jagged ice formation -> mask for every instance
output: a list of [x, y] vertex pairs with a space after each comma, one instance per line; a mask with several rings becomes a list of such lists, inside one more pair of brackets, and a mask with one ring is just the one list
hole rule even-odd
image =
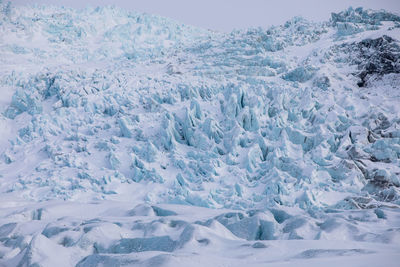
[[[313, 23], [301, 18], [294, 18], [283, 25], [224, 34], [184, 25], [168, 19], [109, 7], [79, 10], [41, 6], [16, 8], [2, 3], [0, 18], [0, 85], [4, 95], [0, 103], [0, 192], [3, 204], [0, 219], [0, 264], [27, 266], [55, 266], [54, 258], [41, 255], [48, 249], [60, 252], [66, 266], [133, 265], [177, 265], [175, 257], [183, 257], [193, 250], [205, 253], [217, 245], [227, 248], [232, 241], [236, 251], [274, 246], [264, 241], [248, 243], [253, 240], [332, 240], [354, 242], [356, 249], [331, 246], [324, 251], [304, 241], [309, 250], [293, 247], [293, 255], [281, 256], [280, 260], [364, 255], [365, 259], [376, 253], [387, 259], [400, 256], [393, 247], [400, 244], [399, 212], [400, 190], [400, 17], [390, 12], [348, 8], [322, 23]], [[384, 253], [362, 244], [369, 242], [393, 244]], [[86, 213], [74, 203], [79, 203], [88, 209], [100, 209]], [[228, 256], [214, 255], [215, 261]], [[266, 264], [262, 259], [253, 265]], [[207, 262], [198, 259], [199, 266]]]

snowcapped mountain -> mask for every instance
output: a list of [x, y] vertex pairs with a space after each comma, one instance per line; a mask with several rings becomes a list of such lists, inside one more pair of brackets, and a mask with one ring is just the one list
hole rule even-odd
[[400, 17], [390, 12], [348, 8], [323, 23], [313, 23], [297, 17], [280, 26], [236, 31], [226, 34], [184, 25], [169, 19], [126, 11], [112, 7], [80, 10], [40, 6], [29, 7], [0, 4], [0, 266], [237, 266], [335, 265], [354, 266], [367, 263], [373, 266], [395, 266], [400, 257]]

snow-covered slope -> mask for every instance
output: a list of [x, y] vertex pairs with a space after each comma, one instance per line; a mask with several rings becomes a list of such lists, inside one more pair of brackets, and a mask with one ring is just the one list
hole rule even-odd
[[15, 8], [2, 3], [0, 17], [0, 158], [0, 265], [18, 266], [102, 266], [197, 266], [225, 264], [229, 266], [277, 264], [281, 265], [304, 264], [317, 266], [328, 263], [352, 266], [365, 263], [380, 267], [382, 262], [395, 266], [400, 257], [400, 69], [400, 17], [384, 11], [350, 9], [334, 15], [325, 23], [312, 23], [297, 17], [280, 26], [224, 34], [183, 25], [168, 19], [125, 11], [112, 7], [80, 10], [40, 6]]

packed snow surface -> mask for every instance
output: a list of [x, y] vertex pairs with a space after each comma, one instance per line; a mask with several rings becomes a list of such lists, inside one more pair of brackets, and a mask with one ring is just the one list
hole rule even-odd
[[0, 266], [244, 266], [397, 266], [400, 259], [400, 61], [400, 16], [388, 12], [348, 8], [322, 23], [313, 23], [297, 17], [280, 26], [236, 31], [226, 34], [184, 25], [170, 19], [127, 11], [112, 7], [79, 10], [43, 6], [15, 7], [2, 3], [0, 10]]

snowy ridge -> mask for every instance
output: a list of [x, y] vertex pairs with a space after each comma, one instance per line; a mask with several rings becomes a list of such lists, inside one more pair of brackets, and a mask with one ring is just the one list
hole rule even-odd
[[146, 14], [126, 11], [114, 7], [77, 10], [64, 8], [37, 6], [33, 8], [24, 6], [17, 9], [4, 5], [2, 15], [2, 54], [9, 57], [2, 57], [3, 64], [19, 64], [15, 59], [11, 60], [10, 55], [19, 54], [24, 63], [45, 64], [49, 67], [49, 61], [57, 57], [56, 64], [81, 63], [91, 61], [97, 61], [121, 58], [140, 59], [158, 56], [166, 52], [171, 48], [175, 48], [187, 43], [193, 42], [201, 36], [208, 35], [207, 31], [181, 24], [169, 19]]
[[[304, 239], [309, 251], [292, 244], [293, 254], [275, 256], [274, 262], [347, 256], [373, 261], [382, 258], [393, 264], [398, 257], [400, 188], [400, 45], [400, 16], [386, 12], [350, 8], [332, 16], [330, 21], [318, 24], [295, 18], [280, 26], [221, 34], [183, 25], [168, 19], [111, 8], [77, 10], [42, 6], [15, 8], [2, 4], [0, 22], [0, 82], [4, 95], [1, 100], [0, 189], [3, 200], [0, 223], [0, 264], [54, 266], [54, 260], [46, 250], [62, 251], [65, 266], [136, 265], [210, 264], [226, 261], [230, 255], [214, 255], [210, 260], [201, 256], [218, 248], [251, 254], [258, 248], [278, 247], [277, 243], [251, 240], [281, 240]], [[261, 251], [252, 264], [261, 265], [268, 262]], [[319, 249], [314, 240], [329, 240], [326, 249]], [[194, 251], [200, 254], [194, 262], [184, 258]], [[376, 250], [375, 242], [388, 244], [385, 250]], [[344, 240], [353, 245], [342, 248]]]

